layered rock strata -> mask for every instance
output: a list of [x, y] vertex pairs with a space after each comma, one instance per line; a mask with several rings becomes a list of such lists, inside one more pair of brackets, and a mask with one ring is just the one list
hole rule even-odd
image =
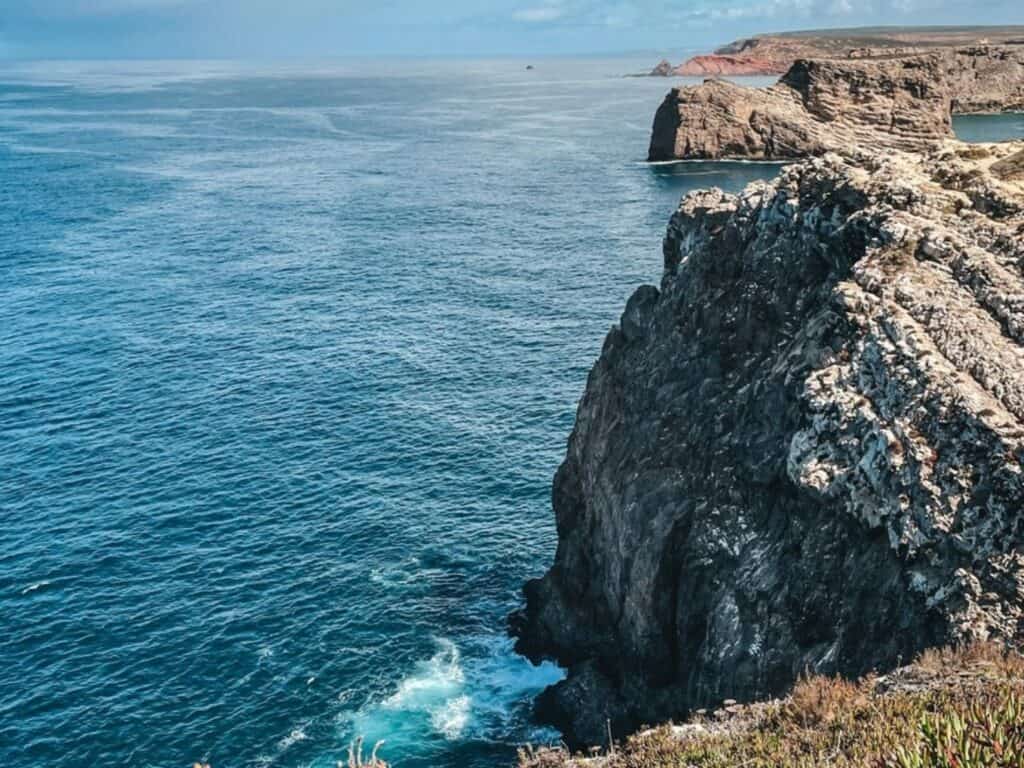
[[656, 112], [649, 151], [649, 160], [735, 158], [765, 160], [797, 158], [864, 145], [883, 150], [925, 151], [952, 137], [951, 121], [953, 112], [985, 112], [1024, 109], [1024, 47], [975, 47], [893, 58], [799, 60], [770, 88], [749, 88], [718, 80], [673, 89]]
[[665, 76], [696, 76], [782, 74], [798, 59], [827, 58], [843, 60], [851, 58], [902, 56], [945, 48], [985, 45], [1024, 44], [1024, 27], [1000, 26], [996, 27], [898, 28], [861, 28], [797, 32], [763, 35], [738, 40], [717, 49], [712, 53], [695, 56], [675, 68], [667, 62], [649, 74]]
[[734, 698], [743, 701], [781, 693], [804, 671], [852, 675], [893, 668], [925, 647], [973, 638], [1020, 641], [1024, 625], [1024, 189], [1018, 175], [1024, 143], [972, 146], [952, 142], [928, 156], [893, 153], [826, 155], [787, 167], [776, 181], [753, 183], [738, 197], [713, 189], [688, 194], [667, 229], [662, 284], [636, 290], [591, 372], [552, 498], [560, 541], [554, 563], [545, 576], [526, 585], [526, 608], [511, 619], [519, 650], [533, 658], [555, 658], [570, 671], [538, 700], [538, 715], [561, 728], [572, 745], [598, 743], [615, 734]]

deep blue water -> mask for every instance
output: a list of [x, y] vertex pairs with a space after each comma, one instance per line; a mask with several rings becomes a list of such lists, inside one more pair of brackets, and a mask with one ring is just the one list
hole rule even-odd
[[643, 165], [652, 114], [668, 85], [664, 80], [621, 78], [649, 61], [543, 61], [529, 74], [521, 62], [286, 65], [139, 63], [5, 65], [0, 71], [0, 763], [8, 767], [181, 766], [206, 758], [215, 766], [335, 766], [356, 734], [387, 741], [383, 755], [402, 767], [509, 765], [517, 743], [552, 738], [528, 722], [529, 698], [561, 674], [551, 666], [534, 668], [512, 654], [503, 627], [524, 580], [543, 571], [556, 543], [548, 493], [590, 365], [633, 287], [660, 277], [662, 228], [683, 191], [708, 184], [737, 187], [776, 168], [741, 164]]

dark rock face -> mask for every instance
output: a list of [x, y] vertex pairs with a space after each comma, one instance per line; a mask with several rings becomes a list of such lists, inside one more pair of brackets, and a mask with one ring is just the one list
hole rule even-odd
[[805, 157], [862, 146], [878, 150], [925, 151], [952, 137], [952, 113], [1014, 110], [1024, 105], [1024, 48], [975, 47], [889, 58], [798, 60], [773, 87], [751, 88], [711, 79], [701, 85], [673, 88], [656, 113], [649, 151], [649, 160], [738, 158], [767, 160]]
[[712, 190], [690, 194], [672, 219], [664, 242], [665, 270], [660, 289], [645, 285], [631, 297], [589, 377], [565, 458], [552, 487], [560, 545], [549, 573], [525, 586], [526, 608], [511, 619], [519, 650], [532, 658], [550, 657], [569, 667], [569, 677], [542, 695], [537, 712], [576, 745], [605, 742], [609, 725], [618, 734], [730, 698], [747, 700], [782, 692], [805, 670], [853, 675], [892, 668], [927, 646], [973, 637], [1020, 638], [1024, 606], [1024, 189], [989, 172], [989, 166], [1023, 148], [1020, 143], [989, 149], [955, 147], [929, 159], [896, 153], [883, 160], [826, 156], [787, 168], [777, 182], [753, 184], [739, 197]]
[[651, 71], [648, 75], [655, 76], [667, 77], [674, 74], [674, 67], [668, 60], [662, 59]]

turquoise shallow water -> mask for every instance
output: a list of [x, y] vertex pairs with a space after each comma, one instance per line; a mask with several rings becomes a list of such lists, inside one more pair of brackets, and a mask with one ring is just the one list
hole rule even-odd
[[383, 754], [400, 766], [508, 765], [518, 743], [552, 738], [529, 723], [529, 698], [562, 673], [515, 658], [504, 635], [504, 616], [519, 603], [519, 586], [549, 563], [556, 539], [547, 496], [589, 367], [633, 287], [659, 279], [662, 228], [683, 191], [712, 183], [734, 188], [775, 168], [748, 164], [644, 165], [649, 120], [668, 83], [620, 77], [645, 61], [542, 61], [528, 74], [522, 62], [350, 64], [112, 63], [10, 64], [0, 69], [0, 627], [0, 760], [5, 766], [180, 766], [202, 758], [219, 768], [238, 766], [334, 766], [356, 734], [387, 741]]
[[965, 141], [974, 142], [985, 142], [1002, 141], [1008, 139], [1024, 139], [1024, 113], [1012, 113], [996, 115], [960, 115], [953, 118], [954, 130], [959, 138]]

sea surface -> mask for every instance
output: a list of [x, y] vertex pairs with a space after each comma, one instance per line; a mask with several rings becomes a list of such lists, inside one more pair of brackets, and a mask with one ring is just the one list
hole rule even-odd
[[1024, 113], [1019, 112], [996, 115], [959, 115], [953, 117], [953, 123], [954, 131], [960, 139], [970, 142], [993, 142], [1011, 139], [1024, 139]]
[[683, 192], [712, 184], [731, 189], [775, 173], [778, 166], [736, 163], [644, 164], [651, 118], [669, 82], [621, 77], [649, 66], [649, 59], [520, 61], [321, 62], [262, 65], [221, 62], [11, 63], [0, 65], [0, 763], [9, 768], [116, 766], [335, 766], [360, 734], [400, 767], [510, 765], [517, 745], [557, 738], [529, 721], [529, 699], [563, 674], [551, 664], [534, 667], [512, 653], [504, 617], [520, 603], [520, 586], [550, 563], [556, 540], [548, 493], [590, 365], [633, 288], [659, 279], [663, 227]]

